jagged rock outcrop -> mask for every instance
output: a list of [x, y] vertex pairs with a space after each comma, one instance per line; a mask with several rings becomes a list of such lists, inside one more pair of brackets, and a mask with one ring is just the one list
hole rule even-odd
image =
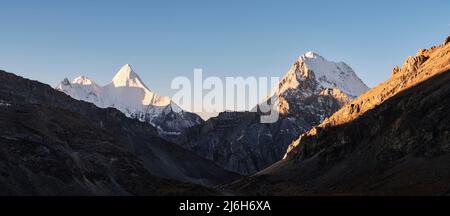
[[313, 52], [309, 52], [299, 57], [268, 98], [274, 99], [268, 102], [274, 112], [279, 112], [279, 119], [273, 123], [261, 123], [261, 116], [267, 113], [261, 113], [259, 108], [262, 104], [258, 105], [252, 112], [224, 112], [200, 125], [191, 128], [181, 135], [176, 142], [182, 146], [197, 153], [201, 156], [214, 161], [225, 169], [245, 175], [252, 174], [268, 166], [281, 159], [288, 145], [300, 134], [318, 124], [351, 100], [368, 89], [366, 85], [360, 80], [349, 66], [342, 62], [331, 62]]
[[395, 195], [449, 195], [450, 187], [450, 116], [450, 44], [441, 45], [419, 51], [415, 57], [409, 57], [401, 68], [394, 68], [394, 72], [389, 79], [346, 105], [319, 125], [301, 136], [290, 145], [284, 159], [251, 177], [234, 183], [230, 187], [245, 193], [260, 194], [289, 194], [293, 195], [308, 194], [372, 194]]
[[102, 109], [90, 103], [76, 100], [42, 83], [25, 79], [10, 73], [0, 71], [0, 140], [0, 194], [54, 195], [131, 194], [162, 194], [195, 193], [197, 189], [201, 193], [209, 193], [207, 189], [180, 181], [206, 185], [211, 185], [226, 182], [238, 176], [233, 173], [225, 171], [211, 162], [159, 137], [157, 129], [146, 123], [128, 118], [121, 112], [113, 108]]
[[449, 43], [450, 43], [450, 36], [448, 36], [445, 40], [443, 44], [445, 45]]

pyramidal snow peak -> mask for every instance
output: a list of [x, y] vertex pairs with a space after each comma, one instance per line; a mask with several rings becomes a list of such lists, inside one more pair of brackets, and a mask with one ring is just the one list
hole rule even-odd
[[112, 83], [117, 87], [121, 87], [125, 86], [130, 87], [135, 87], [148, 89], [143, 83], [140, 78], [133, 70], [130, 64], [126, 64], [121, 67], [121, 68], [114, 77], [113, 76]]
[[[114, 94], [111, 96], [116, 96], [117, 101], [113, 104], [124, 105], [120, 102], [126, 101], [128, 105], [129, 104], [135, 104], [135, 107], [125, 107], [129, 109], [137, 108], [141, 109], [149, 106], [153, 106], [162, 107], [170, 105], [172, 103], [169, 97], [162, 97], [156, 94], [149, 89], [144, 83], [139, 76], [139, 75], [134, 72], [130, 64], [125, 64], [116, 74], [109, 85], [105, 86], [108, 90]], [[135, 112], [136, 110], [132, 111]]]
[[155, 126], [162, 135], [169, 136], [177, 135], [186, 128], [198, 124], [202, 122], [201, 118], [195, 114], [183, 111], [179, 106], [172, 102], [170, 98], [161, 96], [151, 91], [144, 83], [139, 76], [132, 68], [130, 64], [125, 64], [115, 75], [110, 83], [104, 86], [100, 86], [85, 76], [79, 76], [70, 83], [66, 77], [55, 89], [63, 92], [76, 99], [90, 102], [101, 108], [113, 107], [124, 113], [127, 117], [138, 119], [143, 122], [147, 122]]

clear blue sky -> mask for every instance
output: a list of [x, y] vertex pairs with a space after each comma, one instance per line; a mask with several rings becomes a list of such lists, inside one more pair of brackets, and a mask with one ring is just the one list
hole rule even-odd
[[442, 42], [450, 32], [450, 0], [392, 1], [235, 1], [230, 0], [216, 1], [77, 1], [0, 1], [0, 68], [26, 77], [44, 82], [54, 86], [65, 77], [72, 79], [79, 75], [87, 75], [100, 84], [107, 84], [122, 64], [130, 63], [148, 86], [160, 94], [170, 96], [175, 92], [169, 88], [172, 78], [179, 75], [192, 76], [192, 68], [203, 68], [206, 75], [224, 76], [282, 76], [299, 55], [311, 49], [330, 60], [347, 62], [371, 88], [389, 77], [393, 65], [402, 63], [408, 55], [414, 55], [419, 48], [425, 48]]

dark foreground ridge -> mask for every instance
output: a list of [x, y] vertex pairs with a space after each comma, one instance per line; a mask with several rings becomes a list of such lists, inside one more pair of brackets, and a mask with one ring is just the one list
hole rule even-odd
[[28, 80], [7, 72], [0, 71], [0, 195], [115, 195], [214, 194], [212, 190], [192, 184], [212, 185], [226, 182], [238, 176], [223, 170], [209, 161], [196, 156], [196, 155], [160, 138], [155, 128], [145, 123], [130, 119], [114, 108], [101, 109], [92, 104], [76, 100], [41, 83]]

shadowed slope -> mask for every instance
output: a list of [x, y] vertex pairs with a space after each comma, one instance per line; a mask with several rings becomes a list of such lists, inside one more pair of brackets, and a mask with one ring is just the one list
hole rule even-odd
[[[199, 157], [192, 153], [183, 149], [175, 144], [166, 141], [158, 136], [157, 130], [149, 124], [128, 118], [119, 111], [113, 108], [101, 109], [90, 103], [75, 100], [61, 92], [55, 90], [48, 86], [38, 82], [24, 79], [13, 74], [0, 71], [0, 102], [11, 105], [0, 106], [0, 109], [36, 106], [36, 113], [43, 112], [44, 116], [37, 120], [45, 122], [46, 117], [51, 118], [54, 112], [41, 110], [40, 107], [47, 107], [51, 110], [56, 109], [64, 110], [68, 116], [61, 115], [60, 122], [56, 122], [58, 118], [54, 118], [56, 123], [50, 128], [45, 129], [51, 138], [61, 140], [58, 136], [64, 135], [64, 140], [81, 139], [75, 134], [64, 134], [64, 131], [56, 135], [52, 133], [58, 130], [67, 118], [76, 114], [88, 124], [93, 131], [89, 134], [81, 134], [85, 137], [82, 142], [86, 145], [102, 141], [96, 139], [96, 134], [107, 133], [108, 139], [118, 147], [133, 155], [145, 169], [149, 173], [154, 176], [209, 185], [226, 182], [236, 177], [233, 173], [224, 171], [209, 161]], [[21, 125], [32, 130], [37, 125], [27, 125], [25, 120]], [[74, 127], [70, 130], [78, 130], [87, 132], [87, 129]], [[14, 111], [10, 111], [13, 117], [19, 115]], [[37, 145], [46, 144], [47, 138]], [[21, 135], [11, 132], [11, 136]], [[6, 126], [13, 122], [5, 122]], [[31, 109], [25, 112], [33, 112]], [[9, 121], [15, 119], [4, 119]]]

